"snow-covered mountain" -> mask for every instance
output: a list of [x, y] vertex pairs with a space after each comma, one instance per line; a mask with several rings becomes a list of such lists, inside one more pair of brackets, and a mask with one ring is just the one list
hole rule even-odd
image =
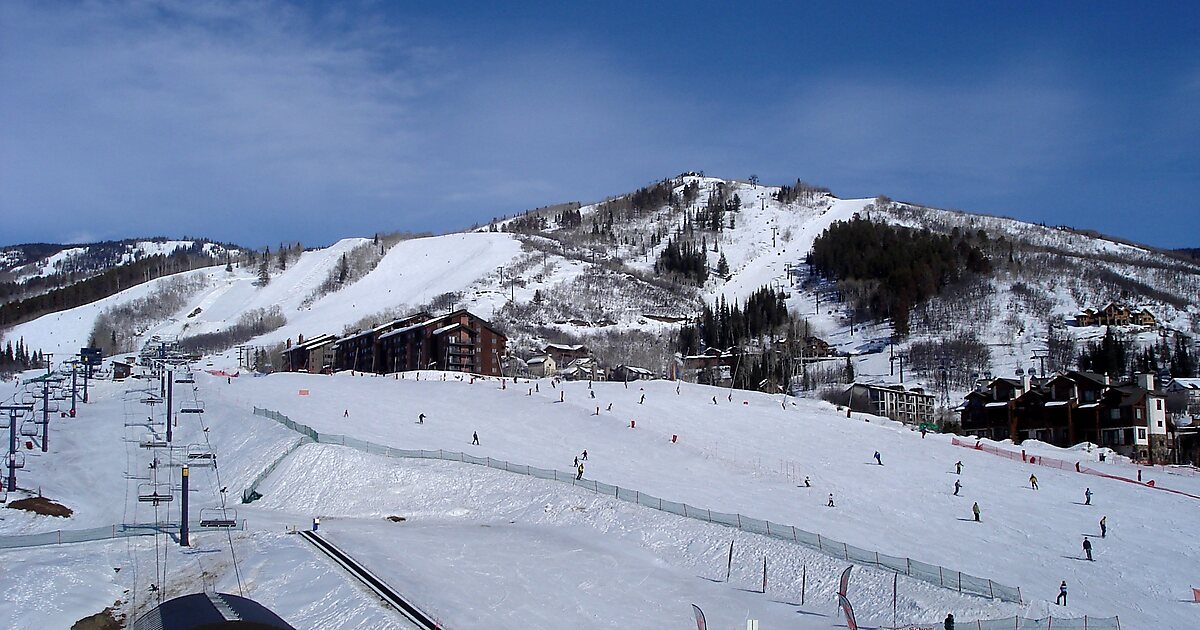
[[[964, 373], [1006, 375], [1036, 366], [1035, 356], [1045, 356], [1052, 329], [1070, 338], [1077, 350], [1104, 329], [1062, 326], [1076, 312], [1118, 301], [1152, 310], [1161, 327], [1195, 336], [1200, 330], [1200, 265], [1177, 255], [1070, 229], [894, 202], [883, 198], [841, 200], [820, 188], [801, 185], [782, 187], [686, 174], [635, 192], [588, 205], [565, 204], [494, 222], [473, 232], [379, 243], [354, 238], [302, 254], [283, 270], [271, 264], [271, 283], [259, 288], [256, 269], [249, 265], [191, 271], [169, 289], [165, 278], [75, 309], [59, 312], [5, 331], [5, 339], [24, 337], [29, 346], [64, 353], [88, 343], [100, 313], [171, 291], [177, 300], [156, 300], [176, 308], [142, 320], [118, 340], [119, 350], [128, 352], [153, 335], [183, 338], [228, 330], [248, 313], [257, 316], [277, 306], [285, 322], [281, 327], [241, 342], [265, 346], [285, 340], [364, 328], [417, 309], [467, 308], [505, 328], [515, 351], [526, 355], [546, 341], [585, 341], [609, 363], [633, 363], [665, 371], [674, 351], [679, 318], [694, 317], [705, 303], [741, 301], [762, 285], [788, 292], [788, 308], [839, 352], [852, 356], [859, 377], [888, 377], [896, 366], [888, 358], [916, 343], [970, 333], [987, 349], [988, 365], [959, 366]], [[992, 244], [995, 272], [935, 297], [913, 309], [911, 333], [897, 348], [882, 352], [893, 337], [889, 321], [857, 322], [832, 283], [809, 277], [805, 261], [815, 239], [833, 223], [857, 216], [942, 233], [984, 231]], [[694, 243], [706, 256], [707, 279], [698, 286], [655, 270], [659, 257], [670, 241]], [[717, 230], [703, 211], [713, 197], [739, 208], [724, 213]], [[1148, 344], [1160, 338], [1158, 330], [1130, 328], [1130, 333]], [[332, 282], [345, 256], [353, 272], [345, 282]], [[727, 275], [717, 273], [722, 258], [729, 269]]]

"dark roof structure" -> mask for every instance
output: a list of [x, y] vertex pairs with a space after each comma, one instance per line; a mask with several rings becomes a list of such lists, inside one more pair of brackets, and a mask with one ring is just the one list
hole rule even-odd
[[250, 599], [226, 593], [195, 593], [166, 601], [137, 619], [131, 626], [131, 630], [215, 630], [221, 628], [235, 628], [239, 630], [294, 630], [294, 628], [267, 608]]

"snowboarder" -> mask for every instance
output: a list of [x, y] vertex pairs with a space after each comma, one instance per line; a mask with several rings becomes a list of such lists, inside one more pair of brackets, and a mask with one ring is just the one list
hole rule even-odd
[[576, 479], [579, 480], [581, 479], [584, 473], [584, 467], [583, 463], [580, 463], [577, 468], [577, 475]]
[[954, 496], [958, 496], [961, 488], [961, 483], [957, 480], [955, 480], [954, 487]]
[[588, 454], [586, 448], [582, 453], [582, 459], [585, 461], [589, 460], [588, 459]]
[[348, 409], [345, 409], [344, 412], [343, 417], [348, 417]]
[[1030, 474], [1029, 480], [1031, 485], [1031, 489], [1036, 490], [1038, 489], [1038, 481], [1036, 475]]
[[805, 476], [804, 483], [805, 487], [811, 487], [811, 484], [809, 476]]
[[423, 422], [426, 416], [424, 415], [426, 414], [420, 413], [418, 419], [419, 419], [419, 423], [422, 423], [423, 425]]
[[1092, 492], [1089, 487], [1085, 489], [1085, 505], [1091, 505]]
[[1083, 542], [1083, 548], [1085, 552], [1088, 561], [1093, 561], [1092, 550], [1092, 546], [1090, 541], [1085, 535]]
[[473, 432], [473, 439], [472, 444], [475, 445], [479, 445], [479, 440], [477, 432]]
[[874, 456], [875, 461], [876, 460], [877, 464], [882, 466], [881, 455], [878, 451], [875, 451]]
[[955, 626], [953, 614], [948, 614], [944, 622], [944, 630], [954, 630]]
[[645, 396], [645, 394], [643, 393], [640, 398], [639, 404], [644, 404]]
[[1065, 606], [1067, 605], [1067, 585], [1065, 580], [1061, 582], [1060, 589], [1058, 596], [1056, 599], [1056, 604], [1059, 604]]
[[1106, 537], [1107, 526], [1106, 525], [1106, 516], [1102, 516], [1099, 522], [1101, 531], [1101, 537], [1104, 538]]
[[974, 522], [981, 522], [980, 515], [980, 508], [977, 502], [973, 502], [972, 510], [974, 517]]
[[955, 463], [956, 469], [956, 474], [961, 475], [961, 472], [963, 465], [961, 461], [959, 461]]
[[827, 507], [835, 507], [834, 500], [834, 495], [830, 492], [828, 499]]

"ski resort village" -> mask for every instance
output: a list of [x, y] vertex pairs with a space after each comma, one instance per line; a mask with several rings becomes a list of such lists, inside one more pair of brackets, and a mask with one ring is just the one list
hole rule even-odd
[[[958, 628], [1194, 628], [1200, 552], [1193, 529], [1200, 502], [1200, 381], [1195, 377], [1200, 265], [1169, 253], [1078, 232], [874, 199], [842, 199], [804, 182], [779, 187], [687, 173], [599, 203], [553, 206], [441, 236], [381, 234], [312, 249], [286, 243], [269, 251], [198, 242], [92, 246], [47, 253], [8, 249], [13, 295], [5, 305], [3, 427], [8, 437], [0, 543], [6, 561], [0, 614], [6, 627], [171, 627], [172, 619], [255, 619], [269, 627], [581, 627], [942, 628], [951, 614]], [[63, 281], [63, 265], [84, 267], [92, 249], [138, 252]], [[132, 265], [139, 278], [118, 285], [110, 280]]]

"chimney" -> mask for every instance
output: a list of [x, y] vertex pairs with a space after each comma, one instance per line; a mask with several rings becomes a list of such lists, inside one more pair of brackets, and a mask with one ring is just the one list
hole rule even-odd
[[1141, 388], [1151, 391], [1155, 390], [1155, 378], [1153, 373], [1140, 373], [1135, 374], [1136, 384]]

